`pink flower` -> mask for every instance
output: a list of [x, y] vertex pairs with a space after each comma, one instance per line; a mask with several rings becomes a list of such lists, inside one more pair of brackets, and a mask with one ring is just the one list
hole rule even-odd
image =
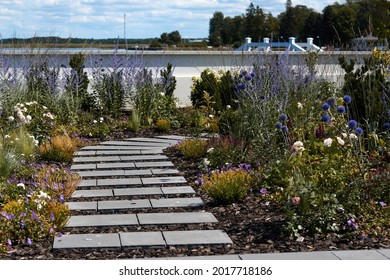
[[303, 143], [301, 141], [297, 141], [291, 146], [290, 150], [291, 154], [301, 156], [303, 151], [305, 150]]
[[292, 203], [297, 204], [299, 204], [301, 199], [300, 197], [292, 197], [291, 199]]

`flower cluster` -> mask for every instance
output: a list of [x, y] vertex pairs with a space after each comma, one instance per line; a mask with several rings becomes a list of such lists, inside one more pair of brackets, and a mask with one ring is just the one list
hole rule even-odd
[[279, 120], [276, 124], [275, 126], [277, 129], [282, 131], [282, 132], [286, 133], [288, 132], [288, 128], [286, 124], [287, 120], [288, 120], [288, 116], [285, 114], [280, 114], [279, 116]]

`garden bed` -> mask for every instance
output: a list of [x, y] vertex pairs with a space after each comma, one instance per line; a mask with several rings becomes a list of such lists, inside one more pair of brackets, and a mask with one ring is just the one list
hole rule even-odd
[[[106, 250], [60, 250], [52, 252], [53, 239], [48, 239], [35, 242], [31, 245], [19, 245], [14, 247], [12, 251], [3, 256], [4, 259], [107, 259], [130, 258], [153, 258], [185, 256], [232, 254], [270, 253], [281, 252], [299, 252], [341, 250], [381, 249], [390, 247], [390, 241], [388, 236], [358, 236], [352, 232], [337, 234], [302, 236], [302, 238], [291, 237], [284, 231], [285, 223], [284, 215], [277, 204], [255, 190], [251, 191], [244, 201], [227, 205], [216, 205], [205, 192], [194, 183], [201, 173], [200, 165], [201, 159], [186, 159], [176, 147], [169, 147], [164, 152], [196, 191], [196, 196], [201, 197], [205, 204], [202, 210], [212, 213], [219, 222], [213, 225], [207, 224], [202, 225], [202, 229], [219, 229], [225, 231], [233, 241], [233, 245], [229, 245], [186, 247], [175, 247], [152, 249], [137, 249], [124, 251]], [[172, 225], [157, 227], [143, 227], [142, 231], [169, 230], [192, 230], [191, 225], [178, 226]], [[153, 130], [145, 130], [138, 134], [146, 137], [155, 136]], [[134, 227], [120, 227], [119, 231], [135, 231]], [[84, 233], [81, 229], [74, 228], [71, 233]], [[116, 135], [115, 140], [119, 136], [128, 138], [136, 135]], [[158, 210], [168, 212], [173, 210], [168, 208]], [[103, 232], [112, 232], [111, 228], [106, 228]], [[198, 207], [193, 211], [199, 211]]]

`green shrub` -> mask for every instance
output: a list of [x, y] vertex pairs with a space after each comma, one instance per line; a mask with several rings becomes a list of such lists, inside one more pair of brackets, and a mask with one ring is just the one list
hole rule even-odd
[[251, 188], [252, 178], [251, 174], [246, 170], [242, 168], [238, 168], [236, 169], [231, 169], [223, 171], [214, 171], [209, 175], [203, 176], [201, 180], [200, 179], [201, 186], [212, 199], [217, 203], [224, 204], [228, 204], [241, 201], [247, 196], [248, 192]]
[[192, 138], [190, 139], [186, 139], [180, 142], [177, 146], [177, 147], [186, 158], [199, 158], [203, 157], [206, 153], [207, 145], [207, 140]]

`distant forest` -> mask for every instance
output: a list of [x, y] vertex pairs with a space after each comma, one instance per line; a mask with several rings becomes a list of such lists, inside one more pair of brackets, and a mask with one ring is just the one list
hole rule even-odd
[[275, 17], [270, 13], [266, 13], [262, 8], [251, 3], [246, 10], [246, 14], [239, 15], [232, 17], [225, 17], [223, 13], [219, 11], [215, 12], [209, 23], [209, 44], [213, 46], [231, 45], [237, 47], [241, 45], [246, 37], [251, 37], [253, 42], [257, 42], [267, 37], [274, 41], [288, 41], [288, 37], [294, 37], [299, 41], [306, 41], [307, 36], [314, 38], [314, 43], [322, 46], [347, 47], [353, 38], [371, 35], [383, 40], [390, 37], [390, 1], [386, 0], [346, 0], [344, 4], [336, 3], [326, 6], [320, 14], [314, 10], [303, 5], [299, 5], [293, 6], [292, 0], [286, 0], [285, 11]]

